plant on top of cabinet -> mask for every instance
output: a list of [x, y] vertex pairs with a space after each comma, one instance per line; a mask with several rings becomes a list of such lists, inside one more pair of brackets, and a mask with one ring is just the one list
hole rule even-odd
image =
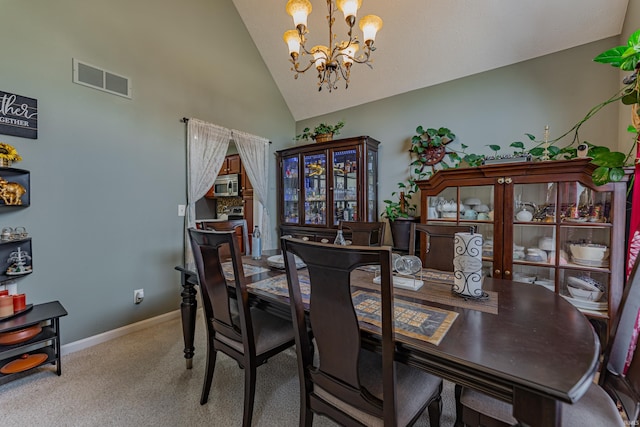
[[[526, 134], [531, 142], [536, 145], [532, 148], [525, 151], [537, 159], [546, 160], [568, 160], [581, 157], [590, 157], [592, 163], [597, 166], [592, 175], [593, 183], [598, 186], [613, 182], [621, 181], [625, 177], [624, 167], [631, 164], [638, 140], [638, 134], [640, 130], [640, 88], [637, 74], [640, 70], [640, 29], [634, 32], [629, 38], [626, 45], [611, 48], [601, 53], [594, 58], [595, 62], [606, 64], [632, 73], [623, 79], [623, 87], [611, 97], [590, 109], [585, 116], [570, 129], [556, 138], [548, 139], [548, 130], [546, 131], [544, 140], [540, 141], [530, 134]], [[619, 101], [632, 107], [632, 118], [633, 124], [628, 126], [627, 130], [634, 134], [633, 145], [627, 154], [611, 150], [607, 147], [596, 145], [586, 141], [580, 141], [578, 133], [581, 126], [602, 109], [608, 105]], [[564, 147], [559, 147], [554, 144], [573, 133], [572, 141]], [[512, 147], [520, 148], [524, 153], [524, 144], [518, 141], [511, 144]]]
[[307, 140], [312, 139], [318, 142], [325, 142], [333, 139], [333, 136], [340, 134], [340, 129], [344, 127], [345, 123], [344, 121], [340, 121], [334, 125], [330, 125], [323, 122], [318, 125], [311, 131], [309, 127], [305, 128], [302, 133], [296, 136], [296, 141], [302, 139]]

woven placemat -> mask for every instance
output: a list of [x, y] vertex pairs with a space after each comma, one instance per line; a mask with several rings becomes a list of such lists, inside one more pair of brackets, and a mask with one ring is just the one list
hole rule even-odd
[[[457, 317], [458, 313], [434, 307], [427, 306], [394, 298], [394, 329], [397, 340], [399, 335], [428, 342], [436, 345], [440, 343]], [[363, 291], [357, 291], [351, 294], [359, 321], [381, 327], [381, 310], [380, 295]]]

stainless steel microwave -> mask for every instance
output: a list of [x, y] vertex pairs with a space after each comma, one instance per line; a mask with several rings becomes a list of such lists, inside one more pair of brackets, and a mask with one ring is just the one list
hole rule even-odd
[[239, 174], [232, 174], [230, 175], [226, 175], [218, 176], [215, 181], [214, 186], [214, 197], [224, 197], [239, 196]]

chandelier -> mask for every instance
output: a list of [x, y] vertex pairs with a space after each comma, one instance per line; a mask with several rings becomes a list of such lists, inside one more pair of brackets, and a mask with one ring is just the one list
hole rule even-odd
[[[364, 44], [358, 56], [357, 53], [360, 49], [360, 43], [353, 33], [353, 28], [356, 21], [356, 14], [363, 0], [334, 0], [326, 0], [328, 11], [327, 19], [329, 27], [329, 46], [317, 45], [309, 49], [305, 48], [307, 29], [307, 18], [313, 9], [309, 0], [288, 0], [286, 7], [287, 13], [293, 17], [295, 30], [285, 31], [283, 38], [288, 46], [293, 66], [290, 70], [295, 71], [295, 79], [301, 74], [314, 67], [318, 72], [318, 91], [322, 90], [324, 84], [330, 92], [337, 87], [337, 82], [342, 78], [345, 82], [345, 88], [348, 88], [352, 63], [365, 64], [372, 68], [370, 56], [375, 49], [374, 42], [377, 31], [382, 28], [382, 19], [375, 15], [366, 15], [359, 21], [359, 26], [362, 31]], [[335, 42], [336, 36], [333, 32], [334, 16], [337, 6], [343, 13], [348, 29], [348, 41]], [[298, 60], [306, 55], [310, 56], [308, 64], [302, 64]]]

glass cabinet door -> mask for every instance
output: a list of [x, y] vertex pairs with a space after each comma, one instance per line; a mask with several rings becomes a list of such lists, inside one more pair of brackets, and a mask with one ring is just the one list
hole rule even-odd
[[282, 171], [283, 175], [282, 179], [283, 185], [283, 219], [284, 223], [293, 224], [299, 224], [299, 160], [298, 156], [289, 157], [283, 158], [283, 162]]
[[556, 221], [557, 183], [534, 183], [532, 184], [513, 184], [513, 194], [508, 194], [507, 198], [513, 200], [513, 217], [509, 222], [513, 224], [512, 248], [504, 248], [511, 250], [512, 268], [512, 280], [540, 285], [555, 291], [555, 268], [558, 255], [556, 250], [557, 244]]
[[310, 224], [327, 225], [327, 171], [326, 173], [327, 161], [325, 152], [317, 154], [303, 155], [304, 171], [304, 224]]
[[355, 221], [359, 220], [358, 216], [357, 195], [358, 184], [357, 173], [357, 153], [356, 148], [332, 152], [333, 188], [333, 224], [337, 225], [340, 220], [351, 221]]
[[373, 151], [367, 151], [367, 172], [366, 170], [367, 178], [367, 195], [366, 199], [367, 203], [367, 216], [366, 221], [371, 222], [378, 221], [377, 214], [377, 184], [378, 180], [377, 171], [377, 152]]
[[611, 212], [612, 193], [607, 191], [595, 191], [577, 182], [561, 183], [559, 198], [560, 231], [559, 274], [559, 292], [575, 306], [593, 315], [605, 316], [607, 312], [610, 287], [612, 233]]

